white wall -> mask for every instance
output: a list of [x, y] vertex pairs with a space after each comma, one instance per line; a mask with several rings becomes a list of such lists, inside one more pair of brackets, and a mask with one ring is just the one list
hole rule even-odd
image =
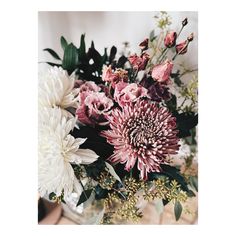
[[[53, 61], [48, 53], [41, 51], [45, 48], [52, 48], [62, 56], [62, 51], [60, 45], [60, 36], [64, 36], [69, 41], [79, 46], [80, 36], [82, 33], [86, 33], [86, 41], [87, 45], [90, 45], [92, 39], [95, 43], [95, 47], [99, 52], [103, 53], [104, 47], [110, 47], [114, 44], [118, 49], [122, 49], [122, 42], [129, 41], [131, 46], [131, 51], [137, 50], [139, 44], [144, 38], [149, 36], [150, 31], [155, 28], [155, 20], [153, 17], [157, 12], [39, 12], [38, 23], [38, 37], [39, 41], [38, 44], [39, 56], [38, 61]], [[189, 24], [184, 29], [180, 37], [180, 40], [184, 40], [193, 31], [196, 37], [189, 47], [189, 52], [182, 57], [179, 57], [178, 60], [184, 60], [188, 65], [193, 67], [197, 66], [198, 56], [197, 54], [198, 16], [196, 12], [169, 12], [172, 18], [172, 24], [171, 28], [179, 30], [182, 20], [186, 17], [188, 17]], [[40, 64], [39, 69], [45, 68], [45, 65]]]

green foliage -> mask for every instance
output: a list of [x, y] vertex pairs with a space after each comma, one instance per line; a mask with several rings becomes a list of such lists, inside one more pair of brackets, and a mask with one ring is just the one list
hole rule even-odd
[[57, 53], [53, 50], [49, 48], [47, 48], [42, 51], [47, 51], [53, 58], [57, 60], [61, 60], [61, 59]]
[[176, 201], [174, 206], [174, 210], [176, 221], [178, 221], [182, 213], [182, 206], [180, 202], [178, 201]]
[[166, 104], [169, 110], [172, 112], [176, 111], [177, 105], [177, 99], [175, 95], [173, 93], [172, 96], [170, 100], [166, 101]]
[[176, 118], [177, 125], [177, 129], [179, 130], [178, 136], [181, 138], [189, 136], [191, 136], [191, 134], [190, 130], [197, 126], [198, 122], [198, 115], [192, 112], [184, 112], [182, 113], [178, 113], [174, 114]]
[[[61, 66], [70, 74], [75, 71], [76, 74], [80, 76], [78, 77], [83, 80], [93, 81], [98, 84], [105, 82], [101, 80], [102, 70], [104, 65], [112, 65], [113, 68], [124, 68], [124, 64], [127, 62], [127, 58], [124, 56], [122, 56], [116, 60], [117, 49], [114, 45], [111, 49], [109, 55], [106, 48], [104, 49], [104, 53], [102, 56], [96, 49], [93, 41], [86, 52], [85, 34], [82, 34], [80, 40], [80, 47], [78, 48], [72, 43], [69, 44], [63, 36], [62, 36], [60, 40], [61, 46], [64, 52], [62, 64], [52, 63], [51, 61], [46, 63], [52, 66]], [[50, 49], [44, 49], [48, 52], [56, 59], [61, 60], [57, 53]]]
[[45, 62], [51, 66], [55, 66], [59, 67], [63, 65], [61, 64], [49, 62]]
[[162, 175], [163, 173], [166, 177], [167, 176], [172, 180], [176, 180], [180, 185], [181, 189], [187, 192], [189, 191], [187, 184], [187, 183], [184, 178], [181, 174], [179, 170], [175, 167], [167, 165], [162, 164], [161, 166], [162, 170]]
[[97, 161], [92, 163], [88, 165], [85, 165], [84, 167], [86, 171], [88, 177], [92, 177], [90, 178], [97, 180], [102, 172], [104, 171], [106, 166], [104, 160], [101, 160], [103, 159], [99, 157]]
[[190, 176], [189, 178], [189, 182], [190, 186], [198, 192], [198, 180], [197, 176]]
[[77, 67], [78, 65], [78, 51], [76, 47], [71, 43], [65, 47], [64, 55], [63, 59], [62, 64], [63, 69], [67, 70], [70, 75]]
[[51, 200], [55, 201], [57, 197], [55, 193], [53, 192], [49, 194], [49, 200]]
[[61, 42], [61, 46], [64, 51], [65, 49], [66, 48], [68, 44], [66, 40], [62, 35], [60, 40]]
[[156, 35], [155, 37], [155, 30], [153, 30], [150, 32], [149, 39], [151, 42], [155, 40], [157, 37]]
[[63, 202], [64, 203], [65, 203], [64, 198], [64, 194], [62, 191], [61, 196], [57, 196], [54, 192], [51, 192], [49, 195], [49, 200], [59, 203]]
[[181, 80], [180, 70], [178, 70], [174, 73], [171, 73], [170, 77], [173, 79], [175, 84], [179, 87], [180, 87], [184, 84], [183, 83]]
[[88, 190], [84, 190], [82, 193], [76, 206], [78, 206], [88, 200], [93, 190], [94, 189], [86, 189]]
[[85, 38], [85, 34], [82, 34], [81, 37], [80, 42], [80, 46], [78, 50], [79, 61], [82, 61], [86, 56], [86, 51]]

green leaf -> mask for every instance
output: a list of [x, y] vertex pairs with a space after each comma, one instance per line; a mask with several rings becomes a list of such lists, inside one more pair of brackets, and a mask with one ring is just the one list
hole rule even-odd
[[49, 200], [55, 200], [56, 196], [57, 195], [53, 192], [52, 191], [49, 195]]
[[124, 56], [121, 56], [118, 60], [116, 67], [119, 68], [124, 68], [124, 64], [129, 60]]
[[45, 62], [51, 66], [55, 66], [59, 67], [63, 65], [61, 64], [60, 64], [49, 62]]
[[84, 202], [88, 200], [93, 190], [94, 189], [90, 189], [83, 191], [76, 206], [78, 206]]
[[105, 162], [105, 164], [108, 169], [110, 174], [117, 180], [121, 183], [122, 183], [121, 179], [120, 178], [116, 173], [114, 169], [109, 163]]
[[60, 60], [61, 60], [61, 59], [57, 53], [53, 50], [49, 48], [47, 48], [42, 51], [48, 51], [46, 52], [51, 53], [49, 54], [55, 58], [55, 59]]
[[178, 221], [182, 213], [182, 206], [180, 202], [178, 201], [176, 201], [174, 206], [174, 210], [176, 221]]
[[83, 60], [81, 59], [86, 55], [86, 51], [85, 38], [85, 34], [82, 34], [81, 36], [80, 43], [80, 47], [78, 51], [79, 56], [79, 60]]
[[60, 40], [61, 42], [61, 46], [64, 51], [65, 49], [66, 48], [68, 44], [66, 40], [62, 35]]
[[170, 111], [176, 111], [177, 104], [177, 100], [175, 95], [173, 93], [171, 99], [166, 102], [167, 106]]
[[101, 63], [102, 65], [106, 64], [107, 59], [108, 57], [107, 52], [107, 48], [105, 48], [104, 51], [104, 55], [102, 57]]
[[85, 201], [83, 205], [84, 209], [88, 207], [92, 204], [95, 199], [95, 193], [93, 190], [88, 199], [88, 200]]
[[71, 43], [72, 44], [67, 45], [65, 49], [64, 54], [62, 65], [63, 69], [67, 70], [69, 74], [70, 73], [71, 73], [77, 68], [78, 62], [78, 52], [76, 47]]
[[187, 193], [187, 196], [190, 197], [195, 197], [197, 195], [191, 190], [190, 189]]
[[150, 33], [149, 38], [151, 42], [156, 38], [155, 33], [155, 31], [153, 29]]
[[185, 113], [176, 114], [176, 118], [177, 128], [179, 130], [178, 137], [181, 138], [189, 136], [191, 136], [190, 130], [197, 126], [198, 122], [198, 114], [192, 113], [194, 112], [189, 113], [187, 112], [183, 112]]
[[117, 48], [114, 46], [113, 45], [110, 51], [109, 62], [109, 63], [113, 63], [112, 62], [115, 58], [115, 56], [117, 52]]
[[190, 176], [189, 179], [190, 186], [196, 190], [198, 193], [198, 181], [197, 176]]
[[187, 184], [184, 178], [181, 174], [179, 170], [176, 168], [172, 166], [164, 164], [161, 164], [162, 171], [161, 173], [165, 174], [167, 176], [172, 180], [176, 180], [180, 185], [182, 190], [186, 191], [187, 193], [189, 190]]
[[158, 215], [162, 214], [164, 209], [164, 205], [162, 199], [158, 199], [155, 205], [157, 213], [158, 213]]

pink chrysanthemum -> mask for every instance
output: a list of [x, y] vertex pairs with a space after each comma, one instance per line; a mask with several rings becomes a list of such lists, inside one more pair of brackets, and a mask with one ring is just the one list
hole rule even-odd
[[152, 172], [160, 172], [161, 170], [160, 164], [168, 163], [167, 157], [171, 154], [176, 154], [179, 148], [176, 126], [176, 120], [166, 108], [158, 108], [156, 104], [146, 100], [140, 100], [134, 105], [125, 105], [122, 110], [114, 109], [108, 119], [110, 123], [111, 130], [104, 131], [100, 134], [107, 139], [108, 143], [114, 146], [114, 151], [113, 155], [109, 157], [109, 160], [114, 163], [126, 163], [125, 168], [128, 171], [133, 168], [137, 160], [137, 166], [141, 174], [141, 179], [147, 180], [147, 173]]

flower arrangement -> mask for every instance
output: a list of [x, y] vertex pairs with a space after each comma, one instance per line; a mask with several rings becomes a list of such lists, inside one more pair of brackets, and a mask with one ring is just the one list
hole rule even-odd
[[[183, 21], [179, 32], [169, 30], [170, 19], [166, 12], [161, 12], [156, 18], [158, 29], [151, 32], [149, 37], [139, 44], [140, 51], [136, 53], [130, 53], [126, 42], [121, 56], [117, 56], [117, 49], [114, 45], [109, 52], [106, 48], [102, 56], [95, 48], [94, 41], [86, 51], [85, 34], [81, 35], [80, 45], [79, 49], [72, 43], [68, 43], [65, 38], [61, 36], [61, 43], [64, 53], [62, 59], [56, 52], [49, 48], [45, 49], [58, 63], [46, 62], [52, 67], [39, 78], [39, 183], [38, 190], [40, 195], [54, 201], [61, 202], [70, 205], [73, 197], [74, 205], [74, 212], [78, 207], [82, 212], [92, 205], [98, 204], [101, 210], [93, 223], [109, 224], [121, 220], [138, 222], [143, 214], [139, 206], [141, 201], [155, 201], [163, 207], [168, 204], [173, 204], [175, 217], [178, 221], [183, 210], [183, 204], [190, 198], [195, 196], [197, 191], [197, 169], [192, 168], [196, 153], [197, 99], [197, 78], [195, 73], [187, 84], [182, 82], [181, 77], [187, 74], [191, 75], [197, 69], [187, 69], [174, 64], [176, 58], [184, 55], [189, 50], [189, 45], [194, 37], [192, 33], [184, 42], [179, 41], [179, 36], [188, 23], [187, 17]], [[183, 154], [187, 147], [188, 153]]]

